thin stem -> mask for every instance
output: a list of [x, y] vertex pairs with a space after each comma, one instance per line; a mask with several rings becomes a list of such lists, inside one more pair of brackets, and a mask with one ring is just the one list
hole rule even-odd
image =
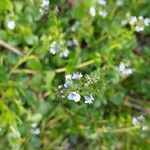
[[17, 48], [13, 46], [12, 46], [4, 41], [2, 40], [0, 40], [0, 46], [5, 47], [7, 49], [20, 56], [23, 56], [23, 52], [20, 52], [22, 51]]
[[139, 129], [141, 126], [139, 125], [135, 126], [127, 127], [115, 129], [103, 128], [97, 129], [98, 134], [99, 133], [106, 132], [121, 133], [128, 132]]
[[[77, 69], [83, 68], [90, 65], [94, 63], [94, 60], [92, 59], [90, 60], [80, 64], [75, 67]], [[56, 73], [61, 73], [66, 71], [67, 70], [64, 66], [64, 68], [60, 68], [55, 70]]]

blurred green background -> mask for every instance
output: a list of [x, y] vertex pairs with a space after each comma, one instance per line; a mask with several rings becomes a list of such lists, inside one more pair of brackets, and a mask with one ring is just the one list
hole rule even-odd
[[[101, 150], [150, 150], [150, 138], [150, 91], [150, 27], [146, 25], [143, 32], [134, 32], [134, 25], [122, 25], [122, 21], [131, 16], [142, 16], [145, 18], [150, 18], [150, 0], [106, 0], [106, 4], [102, 4], [97, 0], [0, 0], [0, 150]], [[83, 103], [83, 97], [81, 102], [76, 103], [60, 96], [58, 86], [64, 83], [65, 75], [80, 71], [84, 75], [88, 74], [91, 77], [100, 77], [100, 84], [96, 84], [93, 88], [89, 87], [87, 91], [77, 83], [76, 86], [83, 94], [88, 92], [92, 89], [95, 100], [91, 105]], [[120, 62], [128, 62], [133, 71], [131, 75], [121, 77], [118, 68]], [[58, 52], [54, 55], [50, 52], [50, 46], [55, 40], [59, 48]], [[60, 55], [68, 48], [69, 52], [67, 58]], [[103, 10], [107, 12], [107, 16], [102, 16], [98, 14]], [[91, 6], [96, 10], [95, 15], [90, 13]], [[64, 89], [64, 93], [72, 92]], [[107, 75], [103, 79], [103, 74]], [[107, 86], [103, 90], [103, 85]]]

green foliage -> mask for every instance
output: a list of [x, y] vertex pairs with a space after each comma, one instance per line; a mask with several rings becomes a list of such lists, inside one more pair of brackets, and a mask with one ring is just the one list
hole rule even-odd
[[[92, 150], [122, 149], [133, 150], [148, 150], [149, 146], [150, 130], [149, 126], [150, 122], [150, 91], [149, 93], [150, 85], [150, 46], [149, 41], [150, 29], [139, 16], [143, 16], [143, 18], [150, 18], [149, 13], [150, 9], [149, 0], [107, 0], [105, 5], [100, 5], [97, 0], [52, 0], [42, 5], [42, 0], [0, 0], [0, 150], [66, 150]], [[64, 88], [65, 79], [65, 75], [76, 73], [80, 72], [84, 75], [78, 80], [69, 80], [69, 88]], [[76, 92], [81, 95], [81, 100], [77, 103], [68, 99], [68, 95], [72, 92]], [[94, 99], [92, 104], [86, 104], [84, 98], [91, 93]], [[136, 23], [132, 24], [130, 18], [136, 15], [138, 19]], [[92, 6], [96, 10], [95, 15], [89, 12]], [[102, 11], [106, 11], [108, 15], [104, 16], [99, 14]], [[138, 32], [137, 26], [144, 28], [142, 32]], [[128, 21], [125, 25], [121, 25], [124, 20]], [[144, 119], [140, 116], [144, 116]]]

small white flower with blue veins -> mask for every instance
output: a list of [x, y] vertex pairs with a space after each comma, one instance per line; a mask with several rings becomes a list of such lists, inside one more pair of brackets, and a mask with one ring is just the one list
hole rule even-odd
[[72, 76], [73, 81], [74, 80], [78, 80], [84, 76], [80, 73], [74, 73]]
[[98, 3], [101, 5], [106, 5], [106, 0], [98, 0]]
[[96, 16], [96, 10], [94, 6], [93, 6], [91, 7], [90, 8], [89, 13], [92, 17]]
[[144, 30], [144, 27], [140, 25], [136, 25], [138, 26], [135, 26], [135, 30], [136, 32], [140, 32]]
[[92, 95], [93, 94], [88, 94], [90, 95], [84, 96], [85, 100], [85, 103], [90, 104], [92, 104], [94, 99]]
[[79, 94], [76, 92], [72, 92], [66, 97], [70, 100], [72, 100], [76, 102], [79, 102], [81, 97], [80, 94]]

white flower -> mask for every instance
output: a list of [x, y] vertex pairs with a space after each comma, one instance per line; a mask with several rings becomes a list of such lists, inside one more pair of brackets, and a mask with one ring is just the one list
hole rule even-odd
[[37, 127], [37, 123], [32, 123], [31, 126], [32, 128], [36, 128]]
[[130, 68], [128, 68], [128, 64], [124, 64], [122, 61], [119, 66], [119, 70], [122, 75], [129, 75], [133, 73], [133, 70]]
[[74, 92], [72, 92], [66, 97], [70, 100], [74, 100], [75, 102], [79, 102], [81, 97], [78, 93]]
[[149, 26], [150, 22], [150, 19], [149, 18], [145, 18], [147, 19], [144, 19], [144, 22], [145, 26]]
[[60, 57], [66, 57], [64, 58], [68, 57], [69, 53], [70, 53], [68, 49], [65, 49], [61, 54], [60, 52]]
[[144, 21], [144, 20], [143, 16], [139, 16], [138, 18], [140, 21]]
[[139, 125], [140, 123], [141, 122], [145, 120], [143, 119], [145, 119], [143, 115], [141, 115], [137, 117], [133, 117], [132, 122], [133, 125]]
[[69, 85], [66, 81], [64, 84], [65, 89], [66, 88], [70, 87], [69, 86]]
[[107, 12], [103, 10], [104, 11], [100, 10], [99, 13], [99, 15], [105, 18], [107, 16]]
[[13, 21], [7, 21], [7, 28], [11, 30], [14, 30], [16, 25], [15, 26], [15, 22]]
[[134, 126], [139, 124], [139, 122], [137, 118], [135, 117], [133, 117], [132, 122], [132, 123]]
[[68, 75], [65, 75], [65, 80], [64, 87], [67, 88], [69, 87], [70, 84], [71, 86], [72, 82], [72, 77], [69, 73]]
[[42, 0], [41, 7], [45, 8], [46, 10], [49, 4], [49, 0]]
[[40, 6], [40, 11], [43, 15], [45, 11], [48, 11], [49, 7], [49, 0], [42, 0], [42, 2]]
[[65, 75], [65, 80], [71, 80], [72, 76], [69, 74], [67, 75]]
[[92, 7], [90, 7], [89, 13], [92, 17], [96, 16], [96, 10], [94, 6]]
[[73, 40], [68, 40], [67, 42], [67, 46], [70, 47], [74, 47], [78, 45], [78, 41], [75, 39], [71, 39]]
[[143, 115], [141, 115], [136, 118], [140, 121], [144, 121], [144, 119], [145, 119]]
[[31, 129], [31, 134], [35, 135], [39, 135], [40, 133], [40, 128], [33, 128], [35, 129]]
[[124, 5], [124, 1], [122, 0], [118, 0], [117, 2], [117, 6], [123, 6]]
[[93, 98], [92, 94], [88, 94], [90, 95], [84, 96], [85, 100], [85, 104], [86, 103], [90, 104], [93, 103], [94, 98]]
[[42, 4], [45, 6], [49, 5], [49, 0], [42, 0]]
[[135, 28], [136, 33], [137, 32], [140, 32], [144, 30], [144, 27], [139, 25], [138, 24]]
[[137, 17], [135, 16], [131, 17], [129, 20], [129, 24], [132, 25], [136, 23], [137, 21]]
[[49, 50], [51, 54], [55, 55], [56, 54], [58, 50], [58, 46], [56, 41], [53, 41], [50, 46], [50, 50]]
[[1, 127], [0, 129], [0, 133], [2, 131]]
[[106, 0], [98, 0], [98, 3], [101, 5], [106, 5]]
[[145, 131], [149, 130], [149, 126], [145, 125], [143, 125], [142, 128], [143, 131]]
[[78, 80], [82, 77], [84, 76], [80, 73], [74, 73], [72, 77], [73, 80]]

